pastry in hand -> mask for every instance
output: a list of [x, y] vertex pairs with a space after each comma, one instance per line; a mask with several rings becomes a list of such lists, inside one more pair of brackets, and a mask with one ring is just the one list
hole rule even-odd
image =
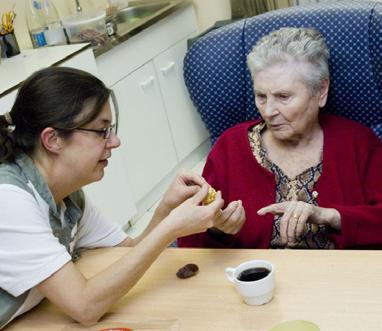
[[208, 193], [206, 197], [202, 202], [203, 205], [207, 205], [214, 201], [216, 196], [216, 192], [215, 189], [210, 186], [208, 190]]

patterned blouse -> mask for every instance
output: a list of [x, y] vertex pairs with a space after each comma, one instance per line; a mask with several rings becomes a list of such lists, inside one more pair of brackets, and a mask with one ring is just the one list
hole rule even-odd
[[[252, 151], [258, 163], [265, 168], [273, 173], [275, 177], [276, 187], [276, 203], [284, 201], [294, 200], [303, 201], [317, 205], [316, 199], [319, 194], [313, 189], [321, 175], [322, 171], [322, 152], [321, 159], [318, 164], [305, 170], [294, 178], [290, 178], [274, 163], [268, 158], [267, 151], [262, 145], [261, 133], [265, 127], [265, 123], [263, 122], [249, 129], [248, 136]], [[331, 249], [335, 248], [333, 242], [330, 241], [325, 225], [319, 225], [307, 223], [303, 234], [299, 240], [294, 243], [288, 243], [288, 248], [294, 248]], [[270, 244], [270, 248], [283, 248], [286, 246], [281, 243], [280, 230], [280, 222], [282, 215], [275, 215], [272, 236]]]

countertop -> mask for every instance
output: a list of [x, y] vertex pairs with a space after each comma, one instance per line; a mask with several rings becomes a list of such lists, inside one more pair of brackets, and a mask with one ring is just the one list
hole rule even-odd
[[[22, 81], [32, 73], [37, 70], [60, 63], [75, 55], [85, 49], [91, 46], [87, 43], [75, 44], [42, 48], [38, 49], [22, 50], [20, 54], [8, 59], [2, 59], [0, 63], [0, 97], [1, 97], [16, 89]], [[122, 43], [127, 41], [128, 39], [176, 11], [192, 3], [192, 0], [145, 0], [144, 4], [157, 3], [161, 3], [165, 2], [169, 4], [153, 15], [143, 18], [131, 23], [118, 24], [117, 34], [111, 38], [107, 44], [95, 50], [94, 53], [96, 57], [103, 54]], [[138, 6], [143, 4], [142, 0], [129, 1], [129, 6]]]
[[119, 24], [117, 26], [117, 31], [116, 35], [111, 38], [107, 44], [99, 48], [94, 51], [96, 57], [102, 54], [124, 42], [133, 36], [174, 12], [192, 3], [192, 0], [146, 0], [144, 1], [140, 0], [135, 1], [129, 1], [129, 7], [138, 6], [143, 4], [160, 3], [166, 2], [168, 5], [158, 11], [153, 15], [140, 19], [134, 22]]
[[90, 47], [90, 44], [74, 44], [72, 45], [68, 45], [26, 50], [22, 50], [20, 54], [10, 58], [5, 59], [1, 59], [0, 68], [0, 97], [10, 92], [18, 87], [20, 83], [24, 81], [30, 74], [42, 68], [58, 64], [77, 54], [85, 49]]

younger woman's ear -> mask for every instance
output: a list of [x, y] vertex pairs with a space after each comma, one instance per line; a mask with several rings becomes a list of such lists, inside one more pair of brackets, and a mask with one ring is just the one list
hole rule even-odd
[[47, 127], [41, 132], [40, 137], [42, 146], [48, 151], [55, 154], [59, 153], [62, 147], [62, 140], [59, 136], [56, 130], [50, 127]]
[[319, 106], [320, 108], [324, 107], [327, 101], [328, 94], [330, 82], [329, 79], [324, 79], [321, 86], [319, 98]]

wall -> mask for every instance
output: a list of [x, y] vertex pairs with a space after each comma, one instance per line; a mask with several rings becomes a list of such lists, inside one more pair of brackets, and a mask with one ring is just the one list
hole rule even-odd
[[[230, 0], [194, 0], [194, 5], [197, 13], [199, 26], [200, 30], [202, 31], [214, 24], [215, 21], [230, 18]], [[17, 15], [15, 23], [15, 32], [17, 40], [21, 49], [31, 48], [32, 46], [26, 24], [25, 11], [25, 0], [0, 0], [0, 13], [10, 10], [15, 2], [15, 11]], [[75, 13], [75, 0], [51, 0], [56, 7], [61, 17], [65, 17]], [[91, 8], [105, 8], [108, 0], [79, 0], [84, 10]]]
[[193, 0], [197, 15], [199, 28], [201, 32], [212, 26], [216, 21], [222, 20], [229, 19], [231, 18], [231, 9], [230, 0]]

